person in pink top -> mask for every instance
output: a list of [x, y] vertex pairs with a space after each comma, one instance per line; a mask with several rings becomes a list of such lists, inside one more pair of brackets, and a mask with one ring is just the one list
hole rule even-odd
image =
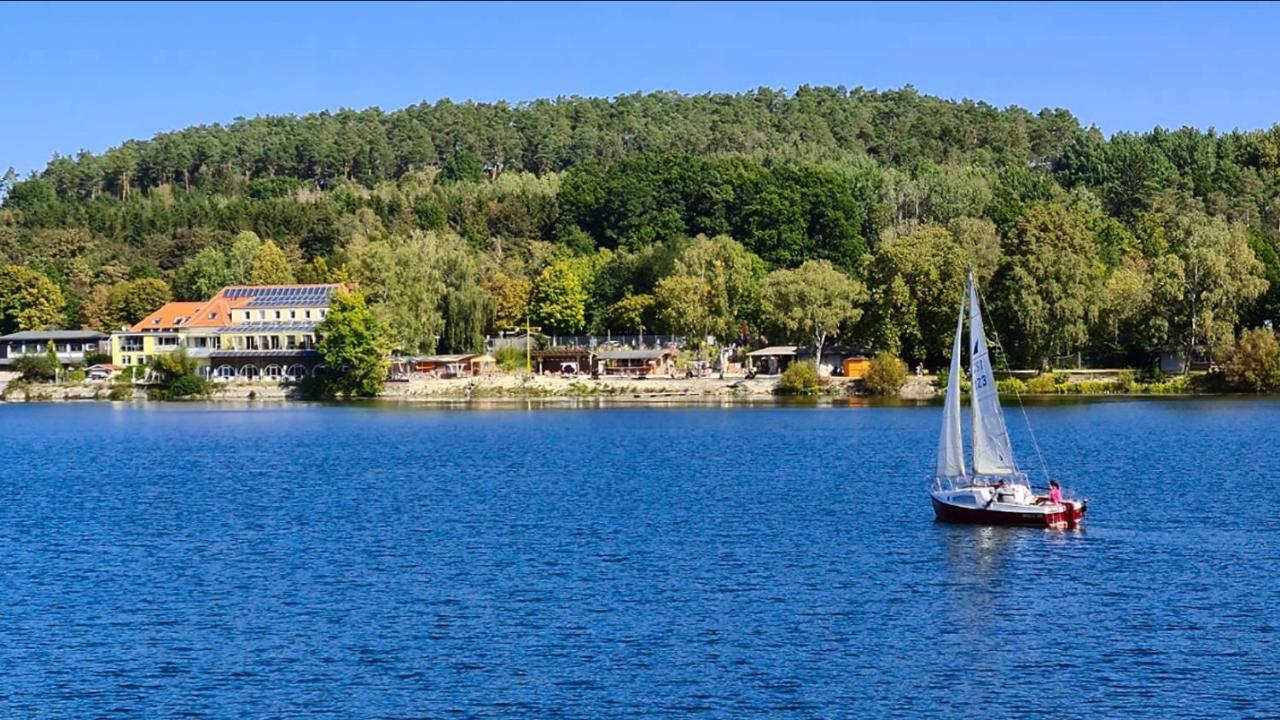
[[1062, 504], [1062, 494], [1059, 485], [1056, 480], [1050, 479], [1050, 488], [1048, 497], [1050, 502], [1058, 504]]

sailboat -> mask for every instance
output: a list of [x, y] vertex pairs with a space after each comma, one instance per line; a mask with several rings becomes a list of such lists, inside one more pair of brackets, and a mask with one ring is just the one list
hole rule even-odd
[[[932, 504], [937, 518], [942, 521], [990, 525], [1007, 525], [1074, 529], [1081, 523], [1087, 509], [1087, 500], [1064, 499], [1055, 481], [1045, 495], [1038, 494], [1032, 487], [1026, 473], [1020, 471], [1016, 465], [993, 374], [978, 297], [970, 268], [960, 309], [953, 345], [935, 475], [931, 490]], [[966, 468], [962, 429], [960, 379], [963, 334], [966, 306], [969, 312], [969, 345], [972, 416], [972, 473]]]

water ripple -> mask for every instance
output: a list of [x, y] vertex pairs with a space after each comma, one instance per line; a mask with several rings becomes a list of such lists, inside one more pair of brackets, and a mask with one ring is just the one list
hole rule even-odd
[[[923, 491], [937, 435], [937, 408], [492, 410], [474, 412], [372, 407], [0, 406], [0, 692], [0, 717], [283, 718], [918, 717], [923, 716], [1268, 717], [1280, 682], [1280, 522], [1277, 402], [1200, 401], [1079, 404], [1031, 408], [1038, 438], [1059, 475], [1092, 499], [1089, 528], [1079, 534], [935, 524]], [[1013, 425], [1015, 446], [1026, 448], [1025, 430]]]

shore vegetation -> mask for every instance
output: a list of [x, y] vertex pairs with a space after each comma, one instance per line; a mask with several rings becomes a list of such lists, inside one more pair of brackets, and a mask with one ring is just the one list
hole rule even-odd
[[[1280, 126], [1225, 132], [1161, 128], [1106, 136], [1062, 108], [999, 108], [978, 100], [943, 100], [916, 91], [802, 86], [790, 92], [766, 88], [735, 94], [656, 93], [507, 103], [424, 102], [389, 112], [377, 108], [250, 118], [173, 130], [96, 152], [54, 157], [40, 173], [0, 178], [0, 333], [56, 327], [119, 328], [171, 299], [202, 300], [229, 283], [350, 282], [360, 289], [393, 349], [409, 353], [478, 352], [486, 334], [532, 323], [555, 335], [655, 332], [682, 335], [703, 354], [714, 343], [860, 345], [934, 368], [945, 366], [965, 267], [970, 264], [1008, 366], [1039, 369], [1073, 366], [1152, 368], [1161, 355], [1228, 365], [1247, 330], [1280, 322]], [[1266, 373], [1240, 372], [1240, 387], [1267, 387]], [[364, 381], [342, 391], [365, 392]]]

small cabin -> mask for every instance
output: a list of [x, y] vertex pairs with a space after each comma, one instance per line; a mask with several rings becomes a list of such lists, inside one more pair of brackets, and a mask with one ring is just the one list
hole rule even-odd
[[597, 354], [589, 349], [578, 347], [554, 348], [540, 350], [533, 350], [529, 352], [531, 364], [534, 371], [539, 374], [553, 374], [574, 375], [588, 373], [592, 368]]
[[798, 350], [798, 346], [771, 346], [747, 353], [747, 360], [748, 366], [760, 374], [773, 375], [783, 372], [796, 358]]
[[652, 349], [607, 351], [597, 355], [597, 366], [605, 375], [635, 377], [646, 377], [667, 374], [671, 369], [670, 361], [675, 351], [668, 349], [658, 348]]
[[435, 355], [404, 358], [400, 360], [400, 366], [412, 373], [426, 374], [441, 378], [475, 377], [492, 370], [496, 360], [488, 354], [453, 354], [451, 355]]

